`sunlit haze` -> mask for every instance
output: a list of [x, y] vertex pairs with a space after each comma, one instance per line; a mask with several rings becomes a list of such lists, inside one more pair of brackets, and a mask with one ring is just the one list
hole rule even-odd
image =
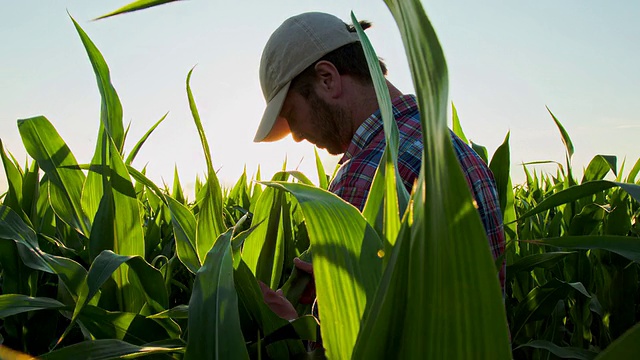
[[[246, 168], [250, 178], [260, 165], [263, 178], [270, 178], [288, 158], [287, 169], [297, 168], [316, 179], [313, 145], [295, 142], [289, 137], [277, 143], [256, 144], [252, 141], [265, 105], [258, 79], [258, 66], [262, 49], [272, 31], [288, 17], [307, 11], [326, 11], [348, 21], [350, 12], [375, 24], [367, 32], [376, 51], [388, 64], [390, 81], [405, 93], [414, 91], [399, 32], [383, 1], [316, 1], [304, 0], [256, 1], [226, 1], [196, 0], [184, 1], [97, 21], [89, 21], [133, 0], [103, 1], [92, 0], [58, 1], [2, 1], [0, 7], [0, 138], [5, 148], [24, 164], [26, 157], [15, 120], [44, 114], [53, 124], [81, 163], [89, 163], [93, 153], [99, 124], [100, 98], [93, 70], [67, 11], [77, 20], [105, 57], [123, 106], [125, 126], [131, 124], [125, 148], [129, 150], [151, 126], [168, 111], [167, 119], [158, 127], [137, 156], [134, 167], [143, 168], [154, 182], [171, 184], [175, 165], [185, 188], [192, 188], [197, 174], [202, 178], [207, 166], [188, 105], [185, 87], [186, 74], [195, 65], [191, 85], [209, 141], [214, 163], [223, 184], [232, 185]], [[640, 67], [640, 1], [607, 2], [576, 0], [550, 1], [424, 1], [424, 6], [437, 31], [449, 64], [450, 98], [455, 104], [467, 137], [487, 147], [491, 155], [510, 130], [512, 175], [516, 184], [524, 179], [521, 163], [540, 160], [564, 161], [564, 145], [545, 105], [563, 122], [575, 145], [574, 167], [582, 168], [596, 154], [610, 154], [634, 163], [640, 155], [638, 140], [640, 133]], [[332, 170], [338, 159], [320, 151], [324, 163]], [[4, 171], [0, 171], [0, 195], [7, 187]]]

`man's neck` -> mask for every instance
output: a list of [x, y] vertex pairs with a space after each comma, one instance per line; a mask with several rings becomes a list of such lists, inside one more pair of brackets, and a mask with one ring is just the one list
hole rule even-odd
[[[358, 85], [353, 94], [353, 106], [350, 107], [352, 122], [352, 131], [354, 135], [356, 131], [368, 117], [379, 109], [377, 98], [373, 85]], [[386, 82], [389, 90], [390, 97], [392, 101], [403, 94], [403, 93], [387, 80]]]

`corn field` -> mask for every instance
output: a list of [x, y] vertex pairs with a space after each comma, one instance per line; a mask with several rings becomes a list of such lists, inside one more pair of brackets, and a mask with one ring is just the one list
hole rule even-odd
[[[163, 117], [126, 154], [127, 130], [123, 125], [123, 111], [104, 57], [80, 26], [72, 19], [94, 70], [102, 101], [95, 152], [90, 164], [80, 164], [46, 116], [18, 120], [17, 125], [30, 160], [20, 164], [0, 142], [0, 154], [9, 185], [0, 199], [0, 359], [27, 359], [26, 354], [43, 359], [111, 359], [140, 357], [182, 359], [278, 359], [301, 358], [364, 359], [414, 358], [439, 359], [635, 359], [640, 353], [640, 229], [638, 225], [640, 193], [640, 161], [619, 164], [616, 156], [596, 155], [578, 179], [570, 162], [574, 152], [570, 136], [551, 110], [548, 119], [556, 124], [567, 158], [552, 174], [537, 171], [535, 163], [522, 165], [527, 181], [513, 185], [510, 178], [509, 134], [491, 157], [480, 144], [470, 144], [488, 163], [496, 178], [507, 241], [505, 256], [494, 262], [469, 190], [456, 161], [447, 126], [447, 113], [453, 113], [453, 130], [466, 142], [460, 119], [449, 104], [446, 62], [434, 31], [418, 0], [385, 0], [401, 31], [420, 105], [425, 148], [421, 175], [411, 194], [404, 190], [397, 171], [398, 141], [385, 82], [374, 51], [362, 29], [358, 29], [369, 62], [385, 124], [387, 146], [362, 213], [327, 190], [332, 170], [324, 168], [316, 152], [317, 180], [287, 168], [266, 178], [244, 172], [233, 187], [223, 188], [218, 180], [190, 82], [193, 70], [186, 76], [186, 92], [206, 161], [206, 177], [196, 180], [194, 200], [187, 198], [176, 168], [172, 186], [158, 186], [132, 163]], [[264, 302], [258, 281], [283, 292], [301, 316], [287, 322], [274, 314]], [[319, 311], [299, 300], [308, 282], [315, 281]], [[293, 267], [296, 256], [314, 263], [314, 279]], [[169, 2], [165, 1], [138, 1], [108, 16]], [[504, 261], [508, 269], [505, 293], [501, 292], [497, 274]], [[323, 348], [308, 352], [307, 344], [321, 339]]]

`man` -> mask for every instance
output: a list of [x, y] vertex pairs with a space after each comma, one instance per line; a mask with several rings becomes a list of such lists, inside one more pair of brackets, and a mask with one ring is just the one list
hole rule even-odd
[[[279, 140], [290, 133], [295, 141], [307, 140], [332, 154], [343, 154], [338, 172], [329, 190], [362, 210], [385, 145], [383, 126], [376, 95], [362, 48], [354, 28], [333, 15], [318, 13], [305, 13], [287, 19], [271, 36], [264, 49], [260, 65], [260, 79], [267, 106], [255, 137], [255, 142]], [[505, 243], [500, 210], [493, 175], [478, 155], [455, 135], [451, 133], [456, 154], [468, 184], [476, 201], [494, 258], [498, 258], [504, 251]], [[419, 114], [415, 96], [404, 94], [387, 81], [393, 106], [393, 111], [399, 130], [399, 172], [404, 184], [409, 191], [419, 174], [423, 147]], [[501, 285], [504, 289], [504, 265], [500, 274]], [[387, 71], [384, 63], [380, 62], [384, 75]], [[363, 22], [363, 29], [371, 25]]]

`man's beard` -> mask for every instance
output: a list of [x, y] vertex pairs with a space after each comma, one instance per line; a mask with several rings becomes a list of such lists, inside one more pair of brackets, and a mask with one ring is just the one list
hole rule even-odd
[[321, 99], [313, 90], [307, 99], [313, 112], [311, 119], [311, 123], [316, 130], [316, 134], [309, 134], [312, 136], [311, 141], [319, 147], [324, 148], [332, 155], [338, 155], [344, 153], [346, 148], [351, 140], [351, 122], [345, 110], [337, 105], [332, 105]]

